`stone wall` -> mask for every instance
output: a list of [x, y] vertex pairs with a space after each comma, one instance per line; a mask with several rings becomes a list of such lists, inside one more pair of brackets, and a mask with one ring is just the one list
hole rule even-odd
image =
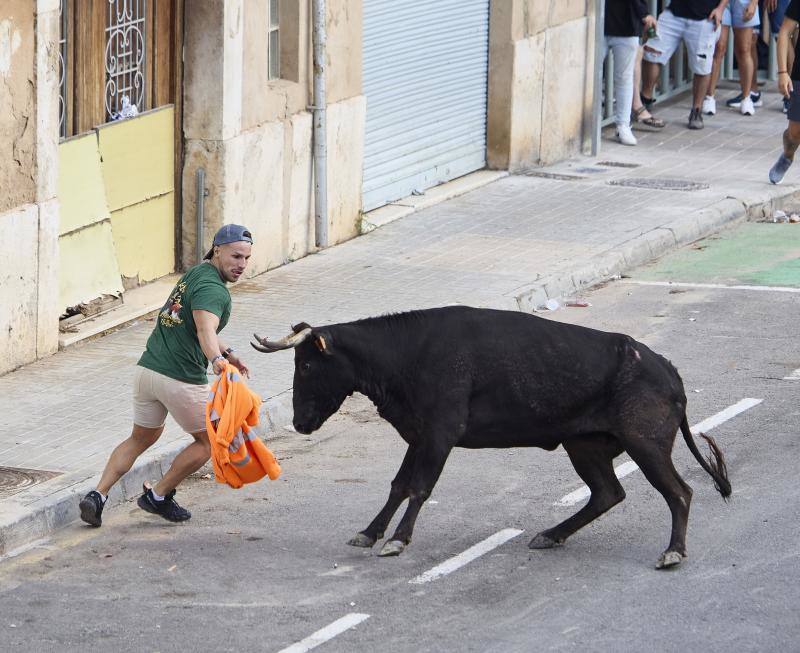
[[[209, 0], [197, 11], [187, 12], [185, 38], [186, 52], [184, 106], [185, 159], [183, 177], [183, 266], [188, 267], [196, 262], [197, 169], [205, 169], [207, 194], [204, 200], [204, 228], [201, 237], [206, 247], [221, 224], [236, 222], [249, 226], [256, 242], [247, 275], [252, 276], [305, 255], [314, 249], [314, 198], [312, 144], [312, 80], [310, 3], [281, 3], [281, 79], [268, 79], [266, 42], [267, 0]], [[350, 0], [329, 0], [327, 85], [328, 96], [329, 240], [331, 245], [356, 236], [360, 211], [361, 173], [365, 111], [361, 88], [361, 3]]]
[[56, 194], [58, 167], [57, 145], [58, 131], [58, 69], [57, 65], [58, 21], [58, 0], [5, 0], [0, 6], [0, 151], [0, 229], [4, 235], [0, 245], [0, 304], [5, 308], [0, 314], [0, 374], [52, 353], [57, 349], [58, 327], [58, 237], [59, 209]]
[[36, 201], [35, 162], [36, 140], [36, 117], [35, 113], [36, 93], [36, 58], [34, 32], [35, 13], [30, 0], [11, 0], [0, 5], [0, 100], [0, 190], [0, 213]]
[[493, 0], [491, 10], [488, 138], [487, 160], [490, 168], [515, 170], [552, 163], [582, 151], [587, 141], [591, 115], [594, 56], [594, 2], [586, 0]]

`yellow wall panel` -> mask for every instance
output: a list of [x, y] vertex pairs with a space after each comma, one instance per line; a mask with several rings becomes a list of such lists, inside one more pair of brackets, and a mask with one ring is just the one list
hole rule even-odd
[[102, 159], [102, 170], [109, 210], [115, 211], [174, 190], [174, 108], [170, 106], [129, 119], [104, 125], [98, 128], [99, 148]]
[[59, 146], [59, 164], [58, 195], [60, 203], [60, 218], [59, 234], [65, 234], [84, 226], [92, 224], [108, 219], [109, 213], [101, 170], [100, 154], [98, 148], [97, 136], [94, 131], [86, 135], [63, 142]]
[[140, 283], [148, 282], [171, 273], [175, 268], [174, 235], [174, 192], [113, 212], [111, 216], [113, 235], [121, 273], [126, 277], [137, 277]]
[[123, 289], [114, 246], [110, 221], [103, 221], [59, 238], [60, 258], [59, 280], [60, 284], [60, 303], [61, 309], [94, 299], [105, 294], [120, 294]]

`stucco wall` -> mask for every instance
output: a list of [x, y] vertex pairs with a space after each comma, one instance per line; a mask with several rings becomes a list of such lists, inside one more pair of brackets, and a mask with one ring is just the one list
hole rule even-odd
[[545, 165], [580, 152], [587, 136], [587, 111], [591, 110], [591, 85], [593, 65], [593, 2], [586, 0], [492, 0], [491, 10], [488, 139], [487, 161], [490, 168], [515, 170], [536, 165]]
[[[268, 80], [266, 27], [268, 0], [212, 0], [186, 21], [185, 154], [183, 177], [183, 264], [185, 268], [197, 262], [197, 169], [203, 167], [206, 176], [202, 241], [206, 249], [219, 226], [236, 221], [252, 229], [255, 245], [247, 275], [251, 276], [305, 255], [314, 248], [313, 162], [312, 157], [312, 77], [309, 3], [281, 3], [281, 79]], [[340, 242], [356, 235], [360, 209], [364, 114], [361, 92], [361, 1], [333, 0], [328, 3], [328, 78], [329, 244]], [[226, 87], [225, 75], [239, 76], [240, 87], [232, 90]]]
[[57, 349], [58, 325], [58, 247], [59, 203], [56, 198], [58, 119], [58, 48], [58, 0], [6, 0], [0, 4], [0, 229], [5, 235], [0, 244], [0, 304], [5, 308], [0, 315], [0, 374], [52, 353]]
[[35, 111], [36, 89], [36, 57], [34, 31], [35, 19], [35, 4], [28, 0], [4, 0], [0, 5], [0, 190], [0, 213], [36, 201], [35, 161], [36, 149], [36, 116]]

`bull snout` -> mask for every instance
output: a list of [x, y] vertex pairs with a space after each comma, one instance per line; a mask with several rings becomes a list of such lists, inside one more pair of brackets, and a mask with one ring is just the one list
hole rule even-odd
[[298, 420], [293, 420], [293, 426], [296, 431], [301, 434], [307, 435], [312, 433], [316, 429], [306, 422]]
[[320, 419], [320, 416], [310, 411], [302, 411], [295, 410], [294, 414], [293, 423], [294, 429], [299, 433], [306, 435], [310, 434], [320, 428], [324, 420]]

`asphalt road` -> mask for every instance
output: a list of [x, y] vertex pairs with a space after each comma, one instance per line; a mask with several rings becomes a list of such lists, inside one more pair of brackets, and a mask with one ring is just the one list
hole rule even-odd
[[[563, 451], [517, 450], [455, 451], [417, 523], [413, 542], [399, 558], [388, 558], [344, 544], [381, 508], [405, 448], [364, 398], [350, 399], [339, 414], [310, 438], [286, 431], [270, 443], [284, 466], [283, 478], [235, 491], [200, 477], [189, 479], [177, 498], [195, 514], [187, 524], [171, 525], [139, 510], [133, 502], [109, 511], [100, 530], [75, 525], [32, 551], [0, 562], [0, 651], [279, 651], [350, 614], [370, 616], [320, 646], [319, 651], [760, 651], [800, 651], [800, 589], [798, 585], [800, 494], [797, 484], [799, 391], [800, 358], [797, 320], [800, 293], [649, 284], [682, 274], [686, 283], [737, 283], [737, 256], [725, 264], [704, 265], [701, 259], [716, 250], [714, 240], [678, 254], [693, 260], [693, 268], [668, 260], [585, 295], [591, 307], [560, 309], [544, 317], [629, 333], [672, 360], [683, 375], [689, 401], [689, 422], [694, 425], [746, 397], [764, 400], [711, 431], [727, 457], [734, 499], [726, 505], [679, 437], [673, 455], [676, 467], [694, 489], [688, 536], [689, 558], [675, 570], [656, 571], [653, 565], [669, 539], [669, 513], [662, 498], [637, 470], [622, 480], [628, 498], [556, 550], [530, 551], [527, 540], [576, 511], [558, 502], [581, 485]], [[453, 572], [426, 583], [408, 582], [505, 528], [525, 531]], [[784, 287], [800, 283], [782, 268]], [[761, 268], [774, 263], [766, 253]]]

